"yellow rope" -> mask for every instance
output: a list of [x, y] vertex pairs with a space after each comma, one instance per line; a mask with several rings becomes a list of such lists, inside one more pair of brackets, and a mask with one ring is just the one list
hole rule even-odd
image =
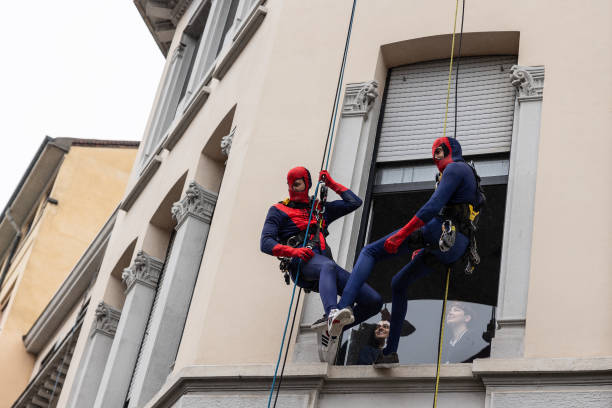
[[433, 407], [436, 408], [437, 406], [437, 400], [439, 384], [440, 373], [440, 367], [443, 344], [444, 334], [444, 324], [446, 313], [446, 309], [448, 292], [450, 276], [450, 268], [448, 268], [446, 282], [445, 292], [443, 304], [443, 308], [441, 322], [441, 331], [439, 345], [437, 364], [436, 377], [435, 389], [434, 398], [434, 402]]
[[[437, 408], [437, 402], [440, 374], [440, 368], [443, 345], [444, 333], [444, 324], [446, 313], [446, 309], [450, 276], [450, 268], [448, 268], [446, 280], [445, 291], [443, 303], [443, 308], [442, 312], [438, 355], [437, 362], [436, 375], [433, 408]], [[449, 69], [447, 93], [444, 120], [443, 133], [443, 137], [446, 137], [447, 120], [452, 74], [454, 52], [456, 29], [458, 12], [459, 0], [456, 0], [456, 7], [455, 11], [453, 33], [452, 37], [451, 54]]]
[[444, 121], [443, 136], [446, 137], [447, 118], [448, 110], [448, 106], [450, 97], [450, 93], [452, 73], [453, 62], [455, 41], [456, 28], [458, 11], [459, 0], [456, 0], [456, 8], [455, 12], [453, 32], [452, 39], [451, 54], [449, 70], [447, 94]]

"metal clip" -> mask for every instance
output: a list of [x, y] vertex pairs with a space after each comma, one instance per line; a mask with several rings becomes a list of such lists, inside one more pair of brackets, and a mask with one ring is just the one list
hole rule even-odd
[[452, 248], [455, 243], [456, 237], [456, 230], [451, 220], [445, 220], [442, 225], [442, 233], [439, 240], [439, 247], [442, 252], [448, 252]]

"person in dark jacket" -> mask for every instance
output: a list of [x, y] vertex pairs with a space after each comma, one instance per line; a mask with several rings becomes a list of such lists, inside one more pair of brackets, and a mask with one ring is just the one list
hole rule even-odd
[[376, 262], [396, 254], [413, 253], [411, 261], [394, 276], [391, 283], [392, 289], [392, 309], [391, 328], [386, 347], [375, 363], [375, 367], [393, 367], [399, 364], [397, 351], [401, 329], [407, 310], [407, 287], [416, 280], [432, 272], [432, 262], [450, 266], [464, 255], [469, 245], [469, 239], [463, 232], [457, 231], [454, 244], [443, 252], [439, 245], [444, 219], [439, 215], [442, 210], [455, 206], [472, 204], [476, 209], [481, 203], [482, 198], [479, 193], [475, 171], [463, 160], [460, 143], [455, 139], [444, 137], [436, 140], [432, 147], [432, 156], [441, 176], [436, 190], [427, 202], [419, 209], [414, 217], [402, 228], [366, 246], [362, 249], [338, 306], [339, 311], [351, 307], [355, 299], [355, 295], [368, 278]]
[[447, 308], [445, 336], [441, 359], [442, 363], [469, 363], [479, 356], [488, 345], [482, 338], [482, 332], [477, 330], [473, 325], [475, 315], [473, 309], [468, 303], [455, 301], [449, 303]]
[[[279, 257], [290, 258], [289, 271], [294, 282], [299, 269], [297, 285], [305, 289], [319, 292], [325, 313], [324, 317], [311, 326], [320, 331], [320, 355], [322, 360], [326, 360], [326, 354], [332, 354], [333, 341], [341, 334], [342, 330], [364, 321], [378, 313], [382, 306], [382, 297], [367, 284], [362, 286], [356, 291], [354, 300], [357, 304], [353, 310], [346, 310], [342, 313], [337, 313], [337, 302], [350, 276], [348, 272], [335, 263], [325, 239], [326, 231], [329, 224], [343, 216], [359, 208], [362, 202], [353, 192], [333, 180], [327, 171], [321, 171], [320, 177], [330, 189], [340, 195], [341, 200], [315, 204], [321, 211], [322, 221], [317, 235], [317, 221], [313, 215], [310, 224], [308, 241], [312, 248], [302, 246], [309, 219], [312, 202], [308, 192], [312, 185], [310, 174], [305, 167], [295, 167], [289, 171], [287, 178], [289, 198], [270, 207], [262, 231], [260, 244], [262, 252]], [[334, 332], [327, 332], [327, 327], [331, 325], [327, 318], [331, 315], [342, 325], [336, 324]], [[294, 247], [287, 244], [293, 241]]]

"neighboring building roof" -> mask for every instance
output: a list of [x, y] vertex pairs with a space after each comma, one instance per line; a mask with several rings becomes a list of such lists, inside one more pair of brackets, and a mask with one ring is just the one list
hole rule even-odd
[[134, 0], [134, 3], [158, 45], [164, 56], [167, 55], [178, 22], [185, 12], [193, 0], [158, 0], [154, 1], [148, 0]]
[[38, 201], [45, 188], [55, 175], [57, 170], [61, 163], [64, 155], [69, 151], [71, 146], [118, 147], [137, 148], [140, 143], [136, 141], [124, 141], [74, 138], [53, 138], [46, 136], [0, 215], [0, 260], [8, 248], [17, 232], [14, 223], [18, 229], [23, 225], [32, 208]]
[[118, 209], [116, 209], [98, 233], [81, 257], [71, 272], [66, 278], [32, 326], [23, 337], [24, 344], [28, 352], [36, 354], [42, 350], [53, 335], [63, 324], [74, 306], [82, 297], [97, 274], [105, 252], [107, 244], [115, 222]]

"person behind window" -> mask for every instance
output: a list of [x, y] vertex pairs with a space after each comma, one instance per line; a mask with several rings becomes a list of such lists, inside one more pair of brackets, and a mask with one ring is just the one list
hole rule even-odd
[[473, 361], [475, 356], [479, 354], [481, 350], [485, 348], [486, 344], [482, 338], [482, 334], [474, 325], [474, 312], [472, 308], [469, 304], [462, 302], [449, 302], [446, 320], [446, 329], [441, 361], [445, 363], [468, 363]]
[[[440, 173], [438, 186], [432, 196], [417, 212], [408, 224], [362, 249], [338, 306], [340, 314], [352, 306], [356, 295], [369, 276], [376, 262], [394, 255], [409, 253], [414, 250], [411, 261], [394, 276], [391, 283], [392, 291], [392, 314], [390, 334], [386, 346], [374, 365], [378, 368], [387, 368], [399, 365], [397, 352], [402, 323], [407, 313], [407, 288], [415, 280], [431, 273], [436, 266], [441, 266], [445, 269], [464, 257], [470, 244], [469, 233], [464, 227], [470, 222], [470, 207], [478, 209], [484, 200], [480, 192], [477, 176], [474, 169], [463, 160], [460, 143], [455, 139], [446, 137], [436, 139], [432, 147], [432, 156]], [[441, 249], [442, 224], [450, 218], [457, 227], [454, 244]]]
[[[299, 266], [300, 270], [297, 285], [305, 289], [319, 292], [324, 309], [325, 315], [310, 327], [318, 331], [319, 355], [322, 361], [332, 360], [336, 347], [337, 338], [343, 331], [354, 325], [364, 321], [378, 313], [382, 306], [382, 297], [367, 284], [358, 289], [355, 298], [357, 304], [353, 311], [337, 312], [337, 298], [342, 292], [351, 274], [335, 263], [325, 239], [328, 225], [339, 218], [357, 209], [362, 203], [361, 199], [348, 189], [333, 180], [327, 171], [321, 171], [319, 179], [324, 181], [326, 185], [340, 196], [341, 200], [322, 203], [316, 202], [315, 206], [322, 207], [322, 223], [319, 230], [315, 216], [311, 219], [307, 246], [302, 248], [309, 219], [313, 200], [308, 193], [312, 183], [309, 171], [303, 167], [295, 167], [288, 172], [287, 179], [289, 191], [289, 198], [270, 207], [262, 230], [260, 246], [262, 252], [279, 257], [288, 258], [290, 262], [288, 267], [291, 278], [295, 282]], [[328, 330], [332, 323], [327, 321], [331, 315], [336, 321], [335, 330]]]
[[370, 343], [362, 347], [359, 353], [358, 364], [361, 365], [370, 365], [374, 363], [386, 344], [386, 341], [389, 335], [390, 327], [390, 322], [387, 320], [381, 320], [376, 324]]

